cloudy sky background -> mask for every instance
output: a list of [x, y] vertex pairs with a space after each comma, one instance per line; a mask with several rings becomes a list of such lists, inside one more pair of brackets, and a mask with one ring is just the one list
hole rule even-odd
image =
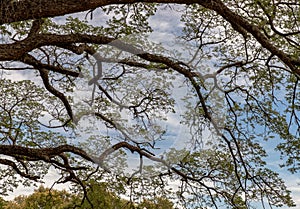
[[[149, 38], [152, 42], [161, 43], [172, 51], [172, 47], [179, 47], [173, 45], [174, 39], [174, 34], [177, 34], [183, 26], [180, 20], [180, 14], [173, 10], [158, 10], [156, 15], [150, 18], [150, 24], [154, 31]], [[292, 174], [283, 169], [278, 166], [282, 162], [279, 157], [279, 152], [274, 151], [275, 145], [270, 141], [266, 142], [262, 142], [269, 155], [267, 162], [269, 168], [278, 172], [285, 181], [292, 193], [293, 198], [297, 204], [296, 208], [300, 208], [300, 185], [299, 187], [300, 179], [299, 174]], [[182, 137], [187, 131], [183, 128], [178, 128], [179, 124], [179, 120], [176, 115], [170, 115], [165, 125], [168, 127], [168, 132], [171, 140], [166, 147], [166, 149], [170, 148], [169, 145], [175, 147], [185, 146], [185, 142], [181, 139], [188, 137]], [[35, 77], [34, 73], [28, 71], [24, 72], [19, 71], [17, 72], [11, 72], [10, 75], [6, 74], [2, 75], [2, 77], [10, 78], [13, 80], [30, 80], [34, 79], [38, 83], [42, 80], [38, 77]], [[28, 194], [32, 192], [34, 188], [27, 188], [21, 187], [9, 194], [9, 196], [4, 199], [11, 199], [21, 194]], [[93, 19], [88, 21], [92, 24], [97, 24], [102, 23], [107, 18], [100, 13], [98, 9], [94, 11]], [[57, 173], [52, 169], [45, 179], [46, 186], [50, 187], [55, 180], [57, 180]], [[82, 18], [87, 14], [85, 13], [78, 13], [71, 16]], [[179, 96], [182, 96], [186, 90], [178, 88], [177, 92]], [[134, 164], [138, 159], [135, 155], [128, 159]], [[68, 188], [68, 185], [61, 185], [54, 187], [59, 189], [64, 188]], [[177, 104], [177, 109], [180, 113], [181, 104]], [[64, 18], [55, 18], [62, 23]], [[163, 146], [167, 144], [160, 144]], [[210, 133], [204, 133], [208, 135]]]

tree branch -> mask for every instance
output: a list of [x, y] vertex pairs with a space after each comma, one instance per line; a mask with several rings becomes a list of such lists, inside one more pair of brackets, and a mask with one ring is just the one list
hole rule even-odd
[[36, 59], [31, 55], [30, 54], [26, 54], [21, 58], [22, 62], [32, 66], [36, 69], [41, 69], [43, 68], [48, 70], [54, 72], [64, 75], [66, 75], [74, 77], [80, 77], [80, 73], [73, 71], [65, 69], [62, 68], [57, 66], [46, 64], [43, 63]]
[[[196, 0], [189, 0], [185, 1], [181, 0], [144, 0], [140, 1], [134, 0], [120, 0], [116, 1], [108, 0], [84, 0], [80, 1], [72, 0], [57, 0], [53, 1], [41, 0], [23, 0], [21, 1], [15, 1], [11, 4], [2, 4], [0, 12], [0, 24], [8, 23], [31, 19], [37, 19], [62, 15], [94, 9], [103, 6], [115, 4], [130, 4], [139, 2], [150, 3], [165, 3], [190, 4], [197, 3], [208, 9], [215, 11], [226, 20], [231, 23], [234, 28], [245, 36], [245, 31], [246, 31], [253, 35], [259, 43], [273, 54], [279, 57], [295, 74], [300, 75], [300, 69], [295, 66], [300, 64], [300, 60], [295, 58], [290, 57], [284, 52], [277, 47], [262, 33], [258, 26], [251, 23], [244, 18], [228, 8], [221, 0], [204, 0], [200, 1]], [[12, 60], [12, 53], [9, 59], [2, 55], [8, 54], [0, 50], [0, 60]], [[13, 56], [21, 56], [18, 53]]]
[[69, 116], [72, 121], [73, 119], [73, 114], [72, 109], [69, 103], [69, 102], [63, 93], [62, 93], [57, 90], [52, 86], [51, 85], [49, 81], [48, 73], [50, 73], [47, 70], [42, 68], [43, 69], [39, 69], [40, 74], [46, 89], [55, 96], [59, 98], [63, 103]]
[[33, 176], [27, 173], [22, 172], [15, 163], [15, 162], [12, 161], [7, 159], [0, 159], [0, 164], [5, 165], [6, 165], [12, 168], [22, 177], [32, 180], [36, 181], [37, 180], [41, 178], [38, 176]]
[[0, 145], [0, 154], [13, 157], [18, 156], [22, 156], [30, 158], [28, 159], [42, 160], [46, 162], [48, 162], [54, 157], [59, 156], [63, 153], [69, 152], [77, 155], [87, 160], [87, 161], [94, 162], [94, 161], [86, 152], [79, 148], [69, 145], [62, 145], [57, 147], [49, 148], [33, 148], [25, 147], [17, 145], [11, 146], [13, 145]]

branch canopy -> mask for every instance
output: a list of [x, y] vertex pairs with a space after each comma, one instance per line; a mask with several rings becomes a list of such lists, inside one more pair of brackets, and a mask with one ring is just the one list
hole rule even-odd
[[5, 194], [20, 184], [29, 185], [39, 181], [54, 168], [59, 176], [55, 183], [72, 182], [74, 191], [81, 191], [83, 208], [87, 203], [92, 207], [95, 201], [88, 193], [94, 182], [102, 182], [109, 194], [117, 197], [127, 195], [131, 205], [137, 206], [142, 197], [152, 202], [158, 195], [171, 200], [176, 208], [254, 208], [260, 204], [264, 209], [266, 201], [271, 207], [294, 206], [293, 196], [279, 172], [297, 174], [300, 170], [300, 96], [299, 92], [300, 60], [300, 4], [299, 0], [236, 0], [232, 1], [216, 0], [19, 0], [0, 2], [0, 90], [0, 194]]

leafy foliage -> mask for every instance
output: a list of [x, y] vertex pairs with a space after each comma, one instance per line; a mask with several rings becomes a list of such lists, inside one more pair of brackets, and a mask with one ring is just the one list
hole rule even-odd
[[150, 209], [172, 209], [173, 205], [170, 201], [164, 198], [160, 197], [150, 201], [146, 199], [139, 204], [133, 204], [128, 201], [117, 196], [111, 192], [108, 192], [105, 184], [92, 183], [88, 192], [89, 202], [80, 203], [80, 196], [70, 193], [65, 190], [58, 190], [46, 188], [42, 186], [35, 190], [33, 194], [25, 196], [24, 195], [18, 196], [11, 201], [4, 201], [0, 208], [7, 209], [34, 209], [38, 208], [43, 209], [63, 209], [76, 207], [85, 208], [90, 208], [91, 204], [98, 208], [103, 208], [112, 209], [116, 208], [133, 209], [145, 208]]
[[[60, 176], [56, 183], [71, 182], [74, 192], [81, 195], [74, 196], [64, 191], [54, 191], [50, 196], [44, 187], [27, 197], [19, 197], [13, 207], [32, 208], [63, 208], [75, 204], [85, 208], [93, 207], [108, 208], [171, 208], [175, 207], [194, 208], [237, 208], [274, 207], [295, 206], [289, 190], [275, 169], [271, 169], [267, 163], [279, 154], [278, 165], [294, 174], [298, 173], [300, 168], [299, 80], [300, 72], [299, 48], [300, 36], [300, 3], [296, 0], [245, 0], [217, 0], [207, 1], [183, 0], [136, 2], [124, 0], [120, 1], [70, 1], [23, 0], [14, 2], [1, 1], [1, 28], [0, 66], [3, 73], [0, 80], [0, 164], [1, 194], [5, 194], [21, 184], [30, 186], [41, 180], [51, 166]], [[23, 78], [30, 72], [29, 78]], [[271, 150], [269, 144], [276, 149]]]

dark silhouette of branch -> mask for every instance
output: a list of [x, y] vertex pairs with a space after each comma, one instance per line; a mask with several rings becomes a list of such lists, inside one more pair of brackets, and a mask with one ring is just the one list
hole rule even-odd
[[[180, 0], [154, 0], [156, 1], [148, 0], [139, 1], [131, 0], [120, 0], [116, 1], [100, 0], [89, 1], [85, 0], [79, 2], [74, 0], [57, 0], [53, 1], [39, 0], [24, 0], [20, 1], [15, 1], [11, 4], [3, 4], [0, 11], [0, 24], [8, 23], [30, 19], [39, 19], [45, 17], [50, 17], [84, 11], [92, 10], [98, 7], [115, 4], [128, 4], [140, 2], [148, 3], [164, 3], [191, 4], [196, 3], [208, 9], [215, 11], [227, 21], [232, 24], [233, 28], [239, 32], [244, 36], [246, 36], [246, 31], [254, 37], [263, 47], [267, 49], [273, 54], [277, 56], [296, 74], [300, 75], [300, 70], [299, 68], [300, 62], [299, 58], [292, 58], [273, 44], [261, 31], [259, 27], [253, 24], [227, 7], [221, 0], [205, 0], [201, 1], [193, 0], [184, 1]], [[0, 55], [4, 52], [0, 49]], [[27, 9], [31, 7], [31, 11]], [[6, 56], [0, 56], [2, 58]]]
[[46, 89], [55, 96], [59, 98], [63, 103], [69, 116], [71, 120], [73, 120], [73, 116], [72, 109], [69, 103], [69, 102], [63, 93], [62, 93], [57, 90], [50, 84], [48, 75], [48, 71], [45, 69], [39, 69], [40, 74]]

